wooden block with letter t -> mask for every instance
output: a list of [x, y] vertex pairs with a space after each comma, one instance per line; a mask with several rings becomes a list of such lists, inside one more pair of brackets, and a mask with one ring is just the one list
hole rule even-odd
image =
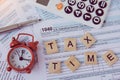
[[60, 73], [61, 71], [61, 62], [59, 61], [53, 61], [49, 62], [49, 67], [48, 65], [49, 73]]
[[115, 55], [113, 51], [109, 50], [109, 51], [105, 53], [102, 57], [109, 66], [111, 66], [118, 61], [118, 57]]
[[66, 38], [64, 41], [64, 50], [67, 51], [75, 51], [76, 49], [76, 39], [74, 38]]
[[86, 52], [85, 55], [85, 64], [89, 65], [93, 65], [97, 64], [97, 57], [96, 52]]
[[73, 72], [80, 67], [80, 63], [74, 56], [70, 56], [70, 58], [69, 59], [65, 61], [66, 66]]
[[59, 52], [58, 51], [58, 49], [57, 44], [55, 40], [51, 40], [53, 41], [49, 41], [44, 43], [46, 50], [47, 54], [51, 54]]

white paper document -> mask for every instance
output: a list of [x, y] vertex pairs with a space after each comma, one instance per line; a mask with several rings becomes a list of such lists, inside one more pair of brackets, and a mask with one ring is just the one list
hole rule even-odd
[[[0, 80], [34, 80], [32, 79], [39, 80], [89, 80], [119, 80], [120, 78], [120, 59], [117, 62], [117, 63], [110, 67], [109, 67], [101, 57], [105, 52], [109, 50], [113, 50], [116, 55], [120, 58], [120, 51], [119, 49], [120, 45], [120, 17], [119, 19], [120, 13], [120, 1], [118, 0], [113, 0], [111, 6], [110, 11], [103, 28], [99, 29], [94, 29], [90, 28], [87, 26], [79, 24], [75, 22], [64, 19], [48, 12], [37, 7], [36, 8], [40, 16], [43, 20], [47, 20], [31, 26], [20, 29], [13, 30], [6, 33], [0, 34], [0, 59], [1, 57], [0, 66]], [[37, 53], [38, 57], [38, 61], [35, 65], [33, 69], [31, 74], [22, 73], [14, 72], [16, 71], [8, 72], [7, 73], [6, 68], [8, 65], [6, 59], [7, 54], [10, 49], [9, 44], [11, 42], [11, 38], [22, 32], [30, 33], [35, 36], [36, 40], [39, 40], [39, 44]], [[22, 8], [13, 8], [8, 6], [10, 13], [3, 16], [1, 17], [0, 18], [0, 25], [3, 26], [7, 25], [21, 21], [24, 21], [29, 19], [36, 18], [36, 11], [32, 11], [34, 7], [30, 6], [29, 1], [23, 0], [16, 0], [20, 3], [21, 3]], [[74, 72], [72, 72], [68, 69], [64, 63], [64, 61], [68, 59], [70, 55], [75, 55], [75, 56], [81, 63], [81, 67], [80, 65], [79, 69]], [[85, 65], [84, 60], [84, 53], [88, 51], [94, 51], [97, 53], [98, 61], [99, 65]], [[94, 36], [97, 41], [91, 48], [87, 48], [81, 43], [80, 38], [81, 37], [86, 33], [84, 32], [88, 32], [90, 33]], [[48, 55], [47, 56], [45, 48], [44, 43], [45, 42], [51, 40], [56, 40], [58, 45], [59, 52], [55, 54]], [[61, 65], [62, 71], [60, 74], [50, 74], [48, 71], [48, 62], [52, 60], [54, 60], [61, 61], [62, 67]], [[64, 50], [64, 42], [63, 42], [65, 38], [76, 38], [77, 40], [77, 49], [76, 51], [66, 52]], [[13, 4], [12, 0], [9, 0], [12, 4], [17, 5], [19, 4]], [[4, 23], [8, 20], [8, 24]], [[7, 15], [10, 16], [7, 18]], [[12, 13], [10, 12], [14, 12], [14, 14]], [[25, 16], [21, 15], [25, 14]], [[6, 17], [6, 18], [2, 18], [2, 17]], [[27, 3], [29, 3], [28, 4], [24, 4]], [[24, 38], [27, 39], [29, 38]]]
[[31, 1], [21, 0], [0, 0], [0, 28], [2, 28], [9, 25], [17, 23], [22, 22], [29, 20], [36, 19], [37, 17], [36, 13], [37, 15], [35, 8], [31, 3], [33, 3]]
[[[103, 28], [99, 29], [93, 29], [88, 27], [84, 25], [79, 24], [73, 21], [66, 20], [61, 18], [56, 15], [50, 13], [44, 10], [40, 9], [40, 7], [36, 7], [36, 8], [39, 13], [41, 18], [48, 21], [43, 22], [40, 24], [35, 25], [37, 26], [41, 26], [38, 28], [34, 27], [35, 34], [38, 38], [40, 41], [42, 45], [40, 47], [44, 49], [41, 52], [43, 62], [39, 63], [39, 65], [44, 64], [45, 66], [44, 70], [47, 80], [88, 80], [119, 80], [120, 78], [120, 59], [118, 60], [116, 64], [115, 64], [111, 67], [108, 66], [101, 56], [106, 52], [109, 50], [113, 50], [116, 55], [120, 58], [119, 52], [120, 53], [119, 49], [120, 41], [119, 36], [120, 38], [120, 17], [119, 19], [120, 13], [120, 4], [119, 6], [120, 2], [119, 0], [115, 0], [114, 2], [113, 0], [110, 8], [109, 13], [106, 20]], [[75, 55], [75, 56], [81, 63], [81, 65], [79, 69], [74, 72], [72, 72], [68, 69], [64, 63], [64, 61], [68, 59], [71, 55]], [[97, 52], [98, 62], [100, 64], [96, 65], [88, 65], [90, 66], [85, 65], [84, 60], [84, 53], [88, 51], [93, 51]], [[87, 49], [80, 41], [80, 37], [81, 37], [86, 33], [84, 32], [88, 32], [90, 33], [94, 36], [97, 41], [92, 47]], [[50, 74], [48, 71], [48, 62], [52, 60], [59, 61], [63, 62], [62, 63], [61, 69], [62, 67], [62, 72], [59, 74]], [[46, 52], [44, 44], [44, 42], [49, 41], [51, 40], [56, 40], [58, 45], [59, 52], [55, 54], [47, 55]], [[76, 38], [77, 40], [77, 51], [65, 52], [64, 49], [64, 42], [63, 42], [65, 38]], [[42, 79], [45, 80], [46, 80], [46, 79]], [[43, 14], [44, 13], [46, 14]], [[52, 21], [49, 21], [50, 20]]]
[[[120, 33], [120, 27], [119, 25], [113, 26], [107, 26], [103, 28], [99, 29], [93, 29], [89, 30], [85, 29], [83, 29], [78, 25], [66, 24], [64, 23], [68, 22], [61, 19], [57, 19], [60, 21], [51, 21], [42, 22], [39, 26], [44, 27], [42, 28], [35, 28], [36, 34], [36, 35], [40, 41], [40, 47], [44, 50], [39, 54], [43, 55], [42, 58], [44, 57], [44, 61], [46, 61], [42, 63], [45, 64], [45, 65], [47, 80], [89, 80], [119, 80], [120, 78], [120, 59], [117, 62], [117, 63], [110, 67], [108, 66], [101, 56], [109, 50], [113, 50], [116, 55], [120, 58], [120, 57], [119, 53], [120, 53], [119, 49], [120, 45], [120, 37], [119, 39]], [[74, 55], [81, 63], [81, 67], [80, 65], [79, 69], [74, 72], [70, 71], [66, 66], [64, 63], [71, 55]], [[98, 61], [98, 65], [85, 65], [84, 60], [84, 53], [89, 51], [94, 51], [97, 53]], [[94, 36], [97, 41], [91, 48], [87, 48], [81, 43], [80, 38], [86, 33], [84, 32], [88, 32], [90, 33]], [[64, 39], [66, 38], [76, 38], [77, 40], [77, 49], [76, 51], [66, 52], [64, 50]], [[52, 60], [53, 61], [61, 61], [61, 65], [62, 72], [59, 74], [50, 74], [48, 70], [48, 62]], [[55, 39], [58, 45], [59, 52], [55, 54], [50, 54], [49, 56], [46, 52], [45, 46], [44, 43]], [[40, 64], [38, 65], [41, 65], [41, 62], [39, 62]], [[63, 24], [65, 25], [60, 25]], [[57, 23], [59, 22], [59, 24]], [[48, 29], [49, 27], [49, 31]]]
[[[18, 37], [16, 36], [20, 33], [26, 33], [33, 34], [32, 28], [32, 24], [31, 26], [27, 26], [21, 29], [22, 28], [20, 28], [6, 32], [2, 33], [0, 33], [0, 80], [28, 80], [39, 79], [39, 71], [41, 71], [37, 69], [40, 69], [38, 65], [38, 62], [36, 62], [36, 63], [33, 69], [32, 68], [32, 73], [30, 74], [24, 73], [20, 73], [13, 70], [10, 72], [7, 71], [8, 64], [7, 61], [7, 55], [10, 49], [10, 42], [12, 41], [12, 37]], [[31, 1], [23, 0], [0, 0], [0, 27], [3, 27], [8, 25], [13, 24], [20, 22], [23, 22], [29, 20], [38, 18], [38, 14], [36, 12], [35, 8], [31, 3]], [[25, 38], [25, 40], [28, 40], [28, 38]]]

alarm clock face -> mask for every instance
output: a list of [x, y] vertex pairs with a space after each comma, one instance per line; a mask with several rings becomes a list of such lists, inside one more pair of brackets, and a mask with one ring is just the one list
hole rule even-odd
[[22, 46], [18, 47], [17, 47], [11, 50], [8, 55], [8, 62], [11, 67], [17, 71], [21, 71], [26, 69], [30, 67], [34, 62], [34, 57], [32, 52], [29, 48], [24, 46], [25, 47], [20, 47]]

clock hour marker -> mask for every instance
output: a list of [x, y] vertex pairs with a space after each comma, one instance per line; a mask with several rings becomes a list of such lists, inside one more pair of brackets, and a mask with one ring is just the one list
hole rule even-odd
[[13, 64], [15, 61], [12, 61]]
[[26, 52], [26, 56], [28, 53], [29, 52]]
[[19, 54], [20, 52], [20, 50], [16, 50], [18, 51]]
[[16, 55], [16, 51], [14, 54]]
[[20, 58], [20, 55], [18, 51], [17, 49], [15, 53], [17, 53], [17, 54]]
[[26, 65], [28, 66], [27, 62]]
[[19, 53], [17, 49], [16, 52], [17, 53]]
[[22, 53], [25, 53], [25, 50], [22, 50]]
[[14, 56], [12, 54], [11, 59], [14, 59]]
[[32, 56], [27, 56], [30, 57]]
[[13, 65], [16, 66], [16, 64]]
[[30, 63], [31, 61], [32, 60], [27, 61]]
[[21, 68], [19, 64], [18, 67], [19, 68]]

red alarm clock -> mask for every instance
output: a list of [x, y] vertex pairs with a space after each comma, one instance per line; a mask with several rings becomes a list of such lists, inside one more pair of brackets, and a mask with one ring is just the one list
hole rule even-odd
[[[32, 68], [33, 68], [33, 67], [35, 63], [35, 54], [34, 53], [37, 49], [37, 47], [38, 41], [34, 41], [34, 36], [30, 34], [25, 33], [22, 33], [18, 34], [17, 38], [13, 37], [12, 40], [12, 42], [10, 44], [11, 49], [8, 53], [7, 58], [7, 60], [9, 67], [7, 67], [7, 71], [11, 71], [12, 69], [19, 72], [25, 72], [30, 73]], [[33, 37], [32, 38], [32, 42], [28, 42], [28, 43], [18, 41], [18, 40], [20, 36], [21, 35], [25, 35]]]

